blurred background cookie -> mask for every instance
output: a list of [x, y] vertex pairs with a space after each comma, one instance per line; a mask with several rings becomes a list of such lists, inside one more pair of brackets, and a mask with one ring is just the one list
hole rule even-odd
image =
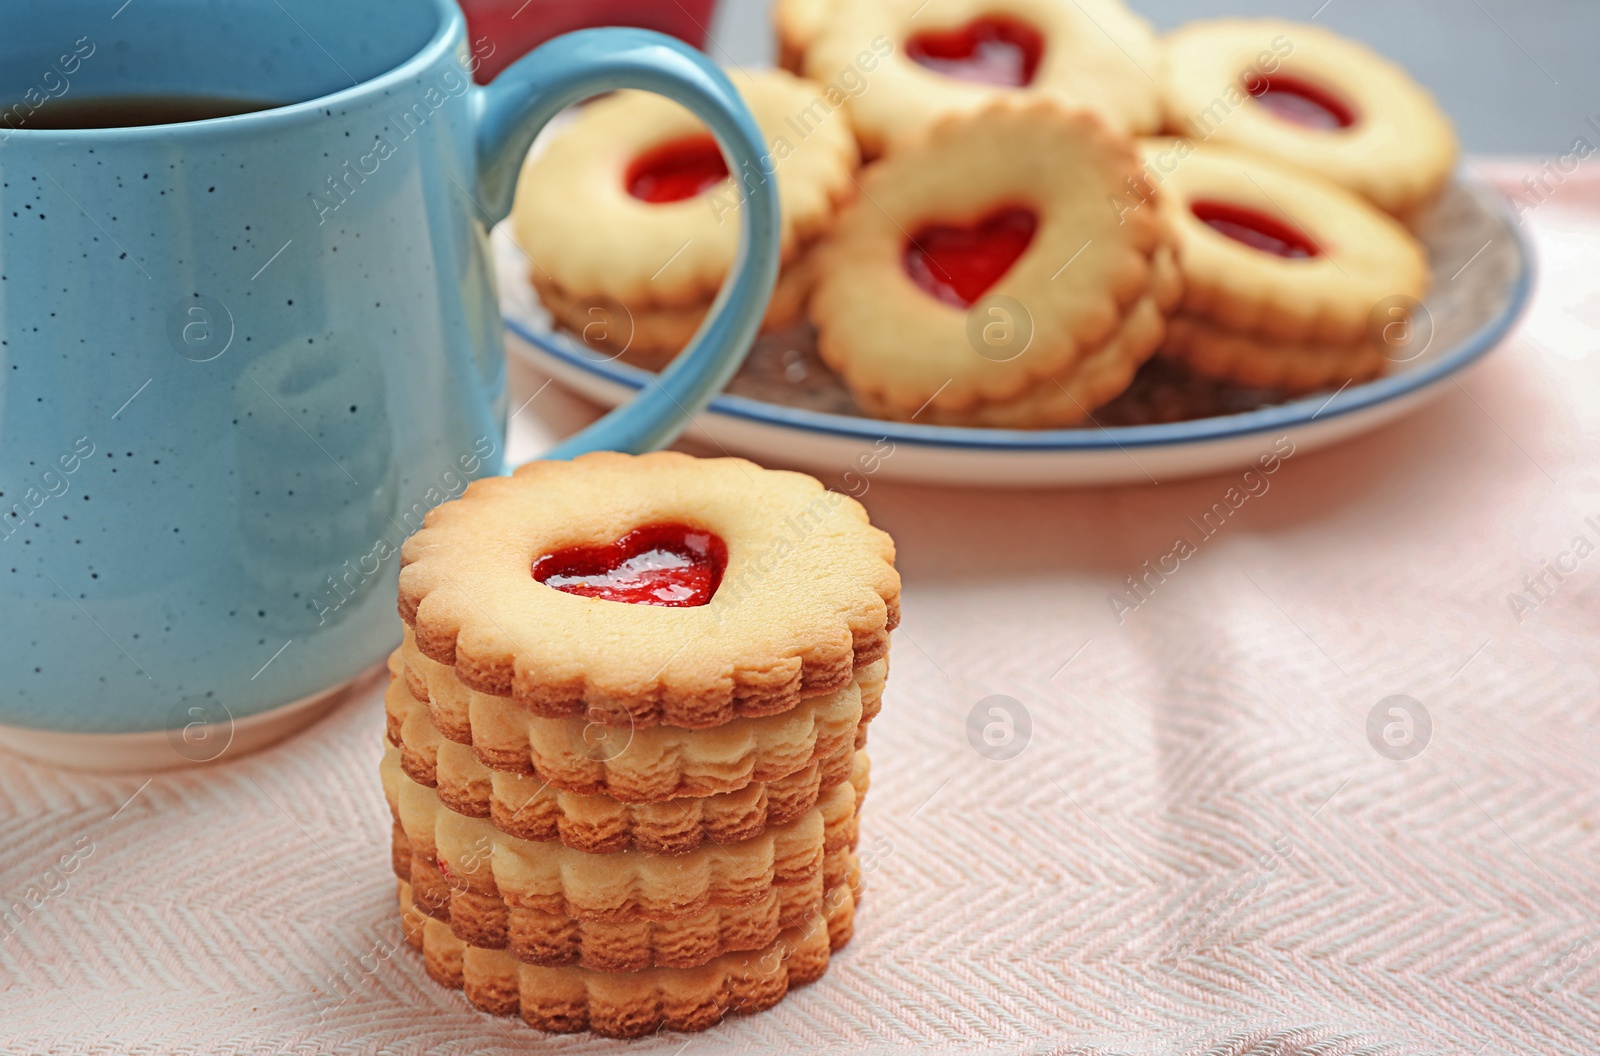
[[[786, 0], [784, 7], [822, 15], [819, 29], [805, 51], [804, 68], [811, 78], [828, 83], [859, 72], [862, 86], [846, 103], [864, 152], [870, 157], [885, 153], [896, 140], [916, 136], [943, 116], [974, 112], [999, 99], [1046, 97], [1097, 113], [1113, 129], [1141, 134], [1160, 127], [1160, 49], [1151, 26], [1116, 0], [832, 0], [831, 15], [798, 0]], [[791, 17], [790, 25], [806, 25], [805, 19]]]
[[1374, 307], [1392, 297], [1419, 299], [1426, 291], [1429, 267], [1421, 246], [1401, 224], [1365, 200], [1313, 172], [1246, 151], [1179, 140], [1154, 139], [1145, 141], [1146, 172], [1160, 196], [1155, 203], [1175, 240], [1186, 293], [1163, 352], [1200, 373], [1250, 386], [1306, 391], [1378, 375], [1386, 364], [1383, 349], [1369, 333]]
[[866, 170], [862, 195], [819, 254], [821, 277], [812, 306], [821, 357], [843, 377], [861, 407], [879, 416], [940, 422], [1041, 427], [1073, 423], [1122, 391], [1162, 338], [1164, 314], [1179, 293], [1173, 267], [1159, 265], [1164, 232], [1154, 208], [1119, 213], [1107, 204], [1141, 172], [1135, 148], [1090, 113], [1070, 111], [1050, 99], [1021, 105], [1001, 101], [976, 114], [949, 116], [922, 138]]
[[1166, 128], [1170, 133], [1248, 149], [1309, 169], [1364, 197], [1391, 214], [1409, 220], [1439, 193], [1456, 165], [1459, 149], [1452, 125], [1431, 96], [1403, 69], [1366, 46], [1314, 24], [1268, 19], [1221, 19], [1189, 23], [1167, 36], [1163, 100]]
[[851, 195], [858, 156], [850, 127], [825, 99], [826, 88], [775, 70], [730, 75], [754, 114], [770, 149], [758, 171], [730, 173], [710, 132], [682, 106], [646, 92], [620, 92], [583, 108], [522, 171], [512, 221], [519, 245], [530, 258], [529, 276], [554, 318], [593, 347], [652, 369], [665, 365], [697, 330], [730, 268], [736, 252], [741, 204], [749, 188], [776, 179], [781, 204], [783, 273], [766, 321], [768, 329], [790, 325], [799, 317], [812, 277], [804, 262], [811, 244], [831, 227], [839, 204]]

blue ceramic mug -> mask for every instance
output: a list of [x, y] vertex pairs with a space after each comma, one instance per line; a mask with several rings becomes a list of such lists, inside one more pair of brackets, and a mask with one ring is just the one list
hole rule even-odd
[[[594, 30], [551, 41], [480, 89], [470, 75], [493, 45], [470, 41], [452, 0], [106, 0], [57, 0], [10, 11], [0, 45], [0, 684], [0, 744], [82, 766], [208, 758], [267, 739], [382, 658], [398, 636], [394, 605], [399, 544], [431, 506], [460, 494], [472, 477], [502, 472], [506, 381], [487, 229], [509, 212], [519, 164], [540, 128], [562, 108], [601, 91], [630, 86], [666, 94], [700, 114], [720, 142], [733, 172], [760, 171], [762, 136], [725, 77], [697, 53], [663, 36], [636, 30]], [[641, 451], [667, 443], [732, 373], [755, 332], [777, 274], [777, 201], [771, 182], [748, 187], [738, 266], [696, 342], [639, 398], [560, 447], [551, 458], [597, 449]], [[142, 127], [62, 128], [118, 107], [176, 116], [204, 104], [235, 115]]]

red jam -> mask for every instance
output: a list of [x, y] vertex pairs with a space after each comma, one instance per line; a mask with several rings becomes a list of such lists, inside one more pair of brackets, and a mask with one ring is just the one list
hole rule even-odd
[[568, 548], [539, 558], [531, 568], [536, 581], [568, 593], [622, 603], [671, 607], [693, 607], [708, 604], [717, 590], [727, 563], [727, 548], [722, 539], [710, 532], [678, 524], [653, 524], [634, 530], [607, 546]]
[[920, 229], [906, 246], [903, 261], [905, 271], [919, 287], [937, 300], [957, 308], [968, 308], [1005, 275], [1030, 244], [1037, 228], [1037, 214], [1025, 207], [1006, 207], [969, 226], [931, 225]]
[[628, 169], [625, 179], [627, 190], [635, 198], [654, 204], [661, 204], [690, 199], [706, 192], [728, 177], [729, 172], [717, 142], [710, 135], [698, 135], [671, 141], [656, 147], [635, 159]]
[[1312, 129], [1330, 131], [1351, 127], [1357, 120], [1351, 107], [1336, 95], [1314, 84], [1289, 77], [1275, 74], [1257, 78], [1246, 86], [1250, 94], [1278, 119]]
[[1321, 255], [1318, 247], [1303, 231], [1283, 221], [1249, 208], [1224, 202], [1202, 200], [1193, 202], [1190, 210], [1200, 220], [1223, 235], [1262, 252], [1293, 259], [1312, 258]]
[[1038, 30], [1024, 22], [1006, 17], [991, 16], [978, 19], [958, 29], [923, 32], [910, 37], [905, 44], [906, 56], [916, 63], [948, 77], [983, 84], [1016, 88], [1026, 87], [1032, 83], [1044, 53], [1044, 38]]

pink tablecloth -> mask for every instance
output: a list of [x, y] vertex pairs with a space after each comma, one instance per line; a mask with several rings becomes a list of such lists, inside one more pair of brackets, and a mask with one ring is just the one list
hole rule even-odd
[[[1297, 456], [1137, 607], [1116, 613], [1107, 601], [1236, 481], [1227, 476], [1149, 487], [1054, 493], [946, 491], [874, 483], [865, 502], [899, 541], [906, 602], [886, 709], [873, 731], [874, 785], [863, 831], [871, 884], [854, 941], [825, 978], [770, 1012], [695, 1037], [668, 1035], [635, 1047], [659, 1053], [1035, 1052], [1593, 1054], [1600, 1046], [1600, 463], [1600, 195], [1571, 182], [1527, 215], [1543, 260], [1540, 293], [1519, 335], [1413, 419], [1327, 453]], [[7, 758], [0, 774], [0, 894], [47, 884], [53, 893], [14, 928], [0, 925], [0, 1045], [6, 1052], [231, 1053], [598, 1051], [614, 1042], [546, 1039], [437, 989], [398, 939], [377, 765], [380, 704], [370, 694], [280, 748], [196, 772], [144, 777], [78, 777]], [[589, 412], [551, 388], [516, 418], [522, 453]], [[520, 405], [542, 381], [514, 370]]]

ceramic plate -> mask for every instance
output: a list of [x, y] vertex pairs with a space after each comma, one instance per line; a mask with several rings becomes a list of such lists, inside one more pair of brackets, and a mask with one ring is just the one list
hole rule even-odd
[[[1432, 285], [1406, 355], [1377, 380], [1296, 399], [1261, 390], [1197, 383], [1155, 360], [1142, 371], [1129, 392], [1095, 414], [1097, 424], [1067, 429], [1027, 431], [949, 427], [877, 420], [862, 415], [842, 385], [817, 357], [809, 326], [761, 338], [729, 388], [698, 416], [689, 434], [707, 444], [761, 462], [798, 466], [828, 477], [870, 464], [881, 477], [970, 485], [1047, 486], [1156, 482], [1246, 466], [1287, 435], [1301, 452], [1316, 449], [1371, 430], [1419, 407], [1506, 336], [1525, 306], [1533, 284], [1532, 251], [1497, 190], [1464, 176], [1450, 187], [1418, 231], [1431, 259]], [[591, 350], [566, 332], [555, 331], [526, 280], [528, 263], [502, 226], [494, 235], [503, 308], [515, 351], [564, 384], [603, 405], [620, 404], [650, 381], [652, 374]]]

